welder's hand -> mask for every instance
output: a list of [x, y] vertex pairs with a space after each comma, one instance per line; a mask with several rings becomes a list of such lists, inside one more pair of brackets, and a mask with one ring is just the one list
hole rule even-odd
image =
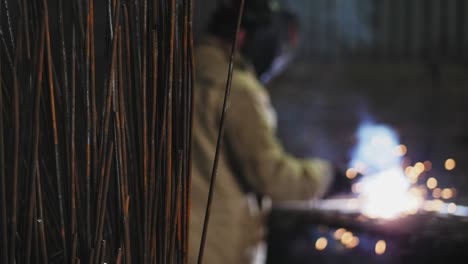
[[341, 195], [346, 195], [351, 193], [351, 189], [352, 183], [346, 176], [345, 171], [336, 167], [335, 166], [334, 171], [334, 178], [328, 190], [323, 198], [325, 198], [323, 199], [335, 197]]

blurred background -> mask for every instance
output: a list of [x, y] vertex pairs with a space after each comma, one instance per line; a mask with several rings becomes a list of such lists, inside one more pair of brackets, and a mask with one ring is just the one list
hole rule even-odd
[[[399, 143], [399, 153], [408, 172], [420, 162], [426, 166], [411, 182], [425, 188], [426, 199], [440, 201], [452, 205], [468, 205], [468, 33], [468, 0], [280, 0], [278, 5], [296, 14], [300, 25], [299, 48], [294, 59], [287, 69], [267, 83], [279, 120], [279, 135], [288, 151], [299, 156], [320, 156], [340, 163], [350, 158], [357, 143], [357, 129], [365, 122], [383, 124], [396, 133]], [[330, 215], [319, 210], [284, 210], [276, 209], [270, 218], [268, 263], [466, 263], [455, 261], [455, 256], [466, 257], [462, 249], [468, 247], [467, 241], [468, 231], [466, 218], [425, 216], [421, 218], [415, 216], [404, 223], [397, 222], [396, 226], [407, 225], [405, 230], [370, 229], [372, 222], [353, 225], [359, 215], [335, 214], [330, 221]], [[211, 11], [216, 5], [217, 0], [197, 0], [195, 15], [197, 36], [201, 36]], [[352, 233], [349, 243], [342, 242], [342, 228]], [[344, 216], [340, 221], [336, 220], [338, 216]]]

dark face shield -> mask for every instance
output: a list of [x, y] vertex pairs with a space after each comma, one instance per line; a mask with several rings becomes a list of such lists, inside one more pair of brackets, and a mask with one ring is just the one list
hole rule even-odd
[[[258, 77], [265, 83], [286, 68], [293, 57], [294, 51], [298, 43], [298, 21], [296, 16], [292, 12], [280, 8], [278, 3], [277, 5], [274, 0], [259, 0], [255, 1], [247, 1], [244, 10], [241, 27], [246, 33], [246, 37], [242, 47], [242, 53], [253, 65]], [[229, 41], [233, 39], [233, 31], [238, 12], [238, 6], [228, 0], [227, 2], [219, 5], [213, 16], [209, 28], [210, 33], [214, 34], [224, 40]]]
[[246, 44], [243, 50], [244, 54], [253, 64], [257, 74], [263, 83], [267, 83], [275, 76], [282, 72], [294, 58], [295, 51], [298, 44], [298, 25], [295, 17], [292, 13], [285, 11], [279, 11], [274, 13], [272, 23], [256, 28], [256, 30], [248, 33]]

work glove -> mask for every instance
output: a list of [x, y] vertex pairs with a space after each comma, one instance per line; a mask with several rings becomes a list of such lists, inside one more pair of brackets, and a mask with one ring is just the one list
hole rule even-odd
[[342, 169], [335, 165], [334, 170], [334, 177], [330, 186], [323, 199], [331, 198], [341, 196], [349, 196], [352, 192], [351, 188], [353, 183], [353, 180], [348, 179], [346, 176], [346, 172]]

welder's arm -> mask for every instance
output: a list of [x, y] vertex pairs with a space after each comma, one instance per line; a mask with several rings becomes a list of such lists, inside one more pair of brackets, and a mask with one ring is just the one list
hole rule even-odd
[[275, 201], [301, 199], [308, 199], [322, 196], [327, 190], [333, 177], [333, 169], [329, 162], [317, 159], [307, 160], [297, 159], [286, 153], [275, 135], [275, 130], [268, 120], [268, 110], [270, 102], [268, 96], [258, 92], [254, 89], [239, 87], [234, 87], [231, 97], [231, 103], [226, 122], [225, 136], [227, 144], [240, 168], [238, 168], [249, 184], [258, 191], [270, 196]]

